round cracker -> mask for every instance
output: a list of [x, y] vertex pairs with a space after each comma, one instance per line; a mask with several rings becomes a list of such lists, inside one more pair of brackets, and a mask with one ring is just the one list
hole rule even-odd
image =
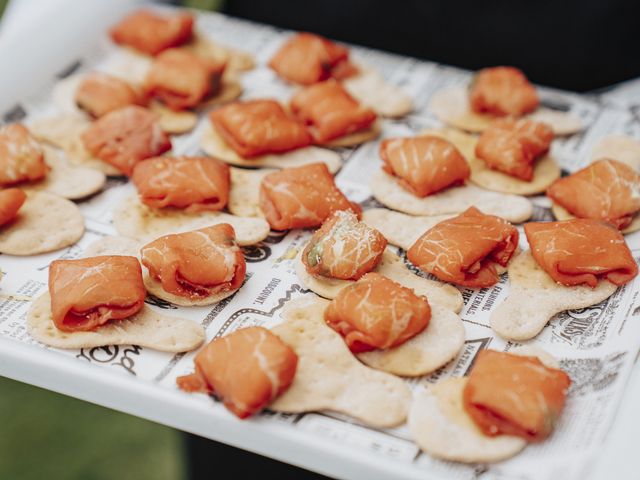
[[612, 295], [618, 287], [607, 280], [601, 280], [595, 288], [582, 285], [569, 287], [556, 283], [537, 263], [528, 249], [513, 259], [508, 267], [509, 291], [507, 298], [491, 313], [490, 320], [491, 328], [504, 339], [519, 341], [527, 340], [535, 337], [556, 314], [563, 311], [584, 308], [600, 303]]
[[505, 435], [490, 437], [483, 434], [466, 412], [463, 405], [463, 393], [467, 378], [448, 378], [430, 386], [416, 395], [409, 414], [408, 427], [412, 438], [424, 452], [440, 459], [468, 463], [493, 463], [512, 457], [523, 449], [527, 443], [523, 438]]
[[[497, 117], [487, 114], [480, 114], [472, 111], [469, 106], [468, 89], [462, 85], [458, 85], [440, 90], [433, 95], [431, 99], [429, 109], [440, 121], [455, 128], [476, 133], [484, 132]], [[571, 114], [541, 107], [532, 113], [523, 117], [548, 124], [556, 136], [565, 136], [574, 134], [582, 130], [584, 126], [580, 118]]]
[[359, 71], [356, 75], [349, 77], [342, 82], [346, 90], [356, 99], [364, 105], [372, 109], [382, 116], [392, 118], [397, 118], [405, 116], [413, 110], [413, 103], [411, 97], [399, 87], [388, 82], [375, 70], [359, 66]]
[[242, 95], [243, 90], [242, 86], [235, 78], [224, 75], [222, 79], [220, 90], [214, 95], [207, 98], [196, 107], [200, 110], [222, 105], [237, 99]]
[[294, 350], [298, 356], [296, 374], [292, 384], [269, 408], [279, 412], [296, 413], [327, 410], [346, 414], [371, 427], [384, 428], [397, 426], [405, 421], [411, 398], [411, 392], [405, 383], [396, 376], [367, 367], [358, 361], [349, 350], [341, 336], [325, 324], [323, 316], [327, 300], [303, 298], [288, 302], [283, 313], [284, 322], [271, 330]]
[[427, 231], [442, 221], [452, 218], [454, 215], [426, 216], [414, 216], [382, 208], [376, 208], [365, 210], [362, 215], [362, 221], [371, 227], [380, 231], [390, 244], [398, 246], [406, 251]]
[[36, 139], [62, 149], [71, 164], [95, 169], [109, 176], [122, 176], [123, 174], [113, 166], [99, 159], [95, 158], [87, 151], [81, 138], [81, 134], [91, 124], [86, 116], [82, 114], [67, 113], [54, 117], [40, 119], [33, 122], [29, 125], [30, 131]]
[[547, 155], [536, 161], [532, 181], [525, 181], [493, 169], [489, 168], [485, 162], [475, 156], [475, 150], [478, 137], [452, 129], [432, 129], [423, 131], [420, 135], [429, 135], [446, 139], [456, 146], [466, 158], [471, 170], [470, 180], [477, 185], [488, 190], [504, 193], [529, 196], [544, 193], [549, 186], [561, 176], [561, 170], [553, 158]]
[[150, 276], [146, 267], [143, 276], [144, 283], [147, 291], [156, 297], [176, 305], [189, 307], [192, 306], [206, 306], [215, 304], [236, 293], [239, 289], [224, 291], [206, 296], [207, 297], [191, 298], [176, 295], [166, 291], [163, 287], [160, 281]]
[[[578, 217], [576, 217], [563, 207], [555, 202], [552, 201], [552, 205], [551, 209], [553, 214], [556, 219], [560, 221], [574, 219]], [[624, 234], [628, 234], [640, 230], [640, 212], [638, 212], [633, 218], [631, 223], [627, 227], [620, 231]]]
[[280, 154], [263, 155], [248, 159], [241, 157], [228, 145], [210, 123], [204, 127], [201, 143], [202, 149], [209, 155], [232, 165], [244, 167], [261, 167], [288, 168], [301, 166], [313, 163], [325, 163], [330, 172], [334, 174], [342, 167], [342, 160], [338, 153], [328, 149], [311, 146]]
[[138, 85], [142, 85], [145, 80], [153, 62], [153, 57], [147, 56], [129, 47], [121, 47], [109, 55], [104, 65], [103, 70], [109, 74], [120, 78], [131, 84]]
[[96, 193], [102, 190], [106, 182], [106, 177], [104, 173], [92, 168], [72, 166], [63, 158], [59, 152], [51, 148], [45, 146], [43, 150], [45, 154], [45, 161], [50, 168], [45, 178], [39, 181], [30, 183], [23, 186], [26, 191], [44, 191], [65, 198], [73, 200], [83, 199]]
[[343, 148], [357, 146], [359, 145], [375, 139], [379, 136], [382, 130], [382, 126], [381, 122], [378, 118], [371, 126], [369, 129], [357, 132], [337, 138], [328, 142], [323, 143], [324, 146], [338, 148]]
[[141, 245], [139, 241], [131, 238], [120, 236], [105, 236], [91, 243], [84, 251], [82, 255], [83, 258], [110, 255], [133, 256], [139, 258]]
[[603, 158], [613, 159], [626, 164], [635, 170], [640, 172], [640, 141], [629, 136], [623, 135], [609, 135], [600, 139], [593, 148], [590, 159], [591, 163]]
[[465, 337], [465, 331], [461, 318], [451, 310], [431, 302], [431, 318], [426, 329], [416, 336], [396, 347], [383, 350], [375, 350], [357, 354], [357, 358], [370, 367], [400, 376], [413, 377], [425, 375], [435, 371], [452, 361], [458, 354], [464, 345]]
[[530, 201], [524, 197], [520, 196], [489, 191], [470, 184], [450, 188], [423, 198], [417, 197], [400, 186], [394, 178], [382, 170], [378, 170], [373, 176], [371, 186], [374, 197], [381, 203], [389, 208], [413, 215], [424, 216], [460, 214], [473, 205], [484, 213], [499, 216], [511, 222], [520, 223], [529, 219], [533, 212], [533, 207]]
[[253, 218], [239, 217], [222, 212], [206, 211], [189, 213], [179, 209], [173, 208], [156, 209], [148, 207], [140, 202], [135, 194], [131, 194], [123, 199], [113, 212], [113, 220], [115, 227], [119, 234], [142, 241], [149, 241], [170, 233], [180, 233], [222, 223], [229, 223], [235, 229], [237, 243], [242, 246], [255, 244], [265, 239], [270, 231], [269, 224], [263, 218]]
[[163, 131], [169, 134], [182, 134], [190, 131], [197, 125], [198, 119], [198, 115], [190, 110], [175, 111], [167, 107], [160, 102], [155, 100], [150, 102], [149, 109], [158, 115], [158, 123]]
[[255, 170], [240, 169], [231, 167], [231, 186], [227, 208], [234, 215], [242, 217], [254, 217], [265, 218], [260, 206], [260, 186], [263, 178], [268, 174], [276, 170], [267, 169]]
[[[421, 277], [415, 274], [408, 269], [401, 258], [387, 248], [383, 254], [382, 261], [374, 271], [414, 291], [416, 295], [425, 296], [431, 305], [438, 305], [457, 313], [461, 311], [463, 304], [463, 300], [460, 291], [451, 285]], [[330, 299], [335, 298], [341, 289], [355, 282], [354, 280], [345, 280], [309, 274], [301, 258], [303, 251], [302, 249], [294, 261], [294, 267], [299, 278], [306, 287], [322, 297]]]
[[113, 345], [136, 345], [166, 352], [184, 352], [194, 350], [204, 343], [205, 333], [203, 327], [189, 320], [165, 316], [156, 312], [145, 305], [140, 312], [126, 319], [110, 322], [93, 331], [65, 332], [58, 329], [53, 322], [51, 310], [49, 293], [47, 292], [34, 300], [27, 315], [27, 331], [36, 340], [44, 344], [55, 348], [68, 349], [90, 348]]
[[15, 255], [33, 255], [57, 250], [74, 244], [84, 235], [84, 220], [78, 207], [72, 202], [59, 196], [43, 192], [31, 192], [15, 218], [12, 222], [0, 228], [0, 253]]

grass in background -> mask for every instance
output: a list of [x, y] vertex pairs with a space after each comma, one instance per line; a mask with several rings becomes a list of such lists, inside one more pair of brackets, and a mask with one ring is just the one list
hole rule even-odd
[[88, 403], [0, 377], [0, 478], [22, 480], [180, 480], [186, 477], [181, 433], [163, 426]]

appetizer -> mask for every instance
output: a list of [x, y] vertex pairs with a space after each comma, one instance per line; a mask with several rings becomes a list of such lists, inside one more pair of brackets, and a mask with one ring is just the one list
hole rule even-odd
[[567, 310], [586, 308], [606, 300], [621, 286], [637, 277], [638, 267], [620, 231], [609, 224], [593, 219], [576, 219], [557, 222], [538, 222], [525, 224], [525, 231], [531, 250], [518, 255], [508, 267], [509, 293], [505, 301], [492, 312], [490, 319], [492, 329], [502, 337], [512, 340], [525, 340], [535, 337], [555, 314]]
[[192, 350], [203, 343], [204, 331], [202, 327], [190, 321], [177, 318], [166, 317], [157, 313], [144, 305], [146, 294], [140, 264], [134, 256], [99, 256], [72, 260], [54, 260], [49, 267], [49, 292], [34, 300], [27, 315], [28, 332], [35, 339], [49, 346], [68, 349], [97, 347], [111, 345], [138, 345], [169, 352], [182, 352]]
[[484, 350], [478, 353], [469, 376], [461, 378], [449, 378], [429, 386], [417, 395], [409, 415], [409, 429], [413, 438], [422, 450], [439, 459], [469, 463], [493, 463], [512, 457], [524, 448], [528, 442], [541, 442], [551, 434], [561, 415], [571, 381], [568, 375], [558, 367], [556, 361], [541, 351], [539, 356]]
[[206, 210], [217, 211], [224, 209], [228, 202], [230, 185], [230, 174], [229, 167], [224, 163], [213, 158], [201, 157], [157, 157], [141, 161], [134, 168], [131, 178], [138, 191], [139, 200], [147, 206], [157, 209], [172, 207], [182, 209], [186, 212], [194, 212]]
[[547, 195], [553, 202], [552, 210], [558, 220], [565, 220], [573, 217], [594, 219], [606, 221], [626, 233], [632, 232], [640, 229], [640, 175], [624, 163], [609, 159], [600, 159], [588, 166], [568, 176], [558, 180], [548, 188]]
[[376, 122], [377, 116], [374, 111], [361, 105], [346, 91], [342, 85], [334, 80], [328, 80], [305, 88], [296, 93], [291, 99], [290, 106], [294, 115], [307, 125], [313, 139], [314, 143], [321, 145], [340, 146], [354, 146], [379, 136], [380, 128]]
[[532, 215], [532, 204], [523, 197], [492, 192], [466, 183], [472, 173], [464, 156], [454, 144], [440, 135], [428, 135], [411, 138], [395, 138], [384, 140], [380, 145], [380, 155], [383, 161], [382, 169], [374, 173], [371, 185], [373, 195], [381, 203], [389, 208], [413, 215], [424, 216], [459, 214], [474, 205], [486, 213], [498, 215], [514, 222], [526, 221]]
[[157, 115], [142, 107], [132, 105], [115, 110], [98, 119], [82, 133], [82, 140], [86, 148], [91, 154], [114, 167], [127, 176], [131, 175], [135, 164], [145, 159], [159, 155], [171, 149], [171, 141], [157, 122]]
[[101, 117], [110, 112], [129, 105], [142, 105], [145, 99], [135, 89], [122, 79], [102, 72], [90, 72], [82, 77], [74, 93], [74, 100], [76, 105], [92, 117], [97, 118]]
[[325, 164], [317, 163], [301, 167], [285, 169], [270, 173], [263, 178], [260, 188], [260, 207], [265, 217], [273, 229], [284, 230], [298, 228], [319, 227], [334, 211], [345, 210], [350, 210], [360, 214], [360, 206], [349, 201], [336, 185], [333, 177], [330, 173]]
[[242, 419], [258, 413], [286, 391], [294, 380], [298, 363], [298, 357], [292, 348], [277, 335], [262, 327], [250, 327], [237, 330], [221, 338], [216, 338], [198, 353], [194, 361], [196, 369], [195, 373], [177, 378], [177, 385], [186, 392], [198, 392], [216, 395], [233, 414]]
[[18, 213], [18, 212], [23, 205], [27, 197], [23, 190], [17, 188], [9, 188], [0, 190], [0, 228], [14, 220]]
[[462, 86], [455, 86], [437, 92], [431, 99], [430, 110], [444, 123], [455, 128], [472, 132], [482, 132], [498, 117], [510, 116], [517, 118], [526, 117], [547, 123], [556, 135], [560, 136], [573, 134], [584, 128], [580, 119], [569, 114], [540, 107], [540, 102], [536, 89], [521, 71], [513, 67], [500, 66], [480, 70], [474, 77], [469, 88]]
[[164, 236], [145, 245], [140, 250], [141, 262], [148, 270], [149, 276], [144, 278], [147, 289], [155, 296], [179, 305], [211, 305], [235, 293], [245, 281], [246, 264], [242, 251], [237, 244], [233, 227], [228, 224], [219, 224], [213, 226], [189, 232]]
[[496, 284], [499, 279], [497, 266], [506, 267], [517, 249], [519, 236], [517, 229], [506, 220], [492, 215], [485, 215], [473, 206], [457, 217], [440, 222], [421, 236], [407, 252], [407, 258], [420, 269], [432, 274], [443, 281], [473, 288], [485, 288]]

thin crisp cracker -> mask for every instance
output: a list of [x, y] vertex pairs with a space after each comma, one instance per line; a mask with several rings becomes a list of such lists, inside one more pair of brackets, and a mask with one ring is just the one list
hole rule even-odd
[[285, 168], [297, 167], [314, 163], [325, 163], [330, 172], [335, 174], [342, 167], [342, 161], [339, 154], [329, 149], [311, 146], [280, 154], [263, 155], [248, 159], [241, 157], [228, 145], [210, 123], [204, 127], [201, 143], [202, 149], [209, 155], [232, 165], [257, 168], [262, 167]]
[[197, 31], [192, 41], [182, 47], [202, 57], [208, 57], [218, 61], [224, 61], [226, 65], [226, 71], [234, 72], [242, 72], [250, 70], [254, 68], [255, 62], [253, 57], [250, 53], [229, 47], [218, 42], [208, 39], [201, 33]]
[[383, 350], [375, 350], [357, 354], [358, 359], [370, 367], [400, 376], [411, 377], [421, 376], [434, 372], [454, 359], [463, 347], [465, 339], [465, 329], [459, 316], [451, 310], [431, 301], [431, 318], [426, 329], [411, 339], [396, 347]]
[[268, 236], [270, 229], [269, 224], [263, 218], [254, 218], [240, 217], [222, 212], [208, 211], [194, 212], [190, 213], [180, 209], [168, 207], [161, 209], [155, 209], [142, 204], [134, 193], [124, 198], [120, 204], [113, 210], [113, 221], [116, 229], [120, 235], [144, 241], [150, 241], [167, 234], [184, 232], [194, 230], [221, 223], [228, 223], [234, 228], [238, 244], [242, 246], [257, 244]]
[[111, 165], [99, 159], [94, 157], [87, 151], [81, 138], [82, 132], [89, 127], [90, 122], [86, 115], [78, 113], [67, 113], [58, 116], [40, 119], [33, 122], [29, 125], [29, 129], [36, 139], [62, 149], [70, 163], [74, 165], [92, 168], [100, 171], [109, 176], [123, 176], [121, 172]]
[[337, 138], [323, 144], [323, 146], [338, 148], [353, 147], [375, 139], [379, 136], [382, 130], [382, 125], [379, 119], [373, 123], [369, 129], [360, 131]]
[[[555, 218], [560, 221], [564, 220], [568, 220], [577, 218], [568, 211], [563, 207], [555, 202], [552, 202], [551, 210]], [[620, 231], [624, 234], [628, 234], [640, 230], [640, 212], [637, 212], [633, 218], [631, 223], [627, 227]]]
[[470, 180], [477, 185], [488, 190], [504, 193], [529, 196], [544, 193], [549, 186], [561, 176], [561, 169], [550, 155], [546, 155], [536, 161], [534, 167], [533, 177], [531, 181], [525, 181], [493, 169], [489, 168], [485, 162], [475, 156], [475, 150], [478, 137], [453, 129], [444, 129], [432, 129], [423, 131], [420, 135], [430, 135], [446, 139], [455, 145], [466, 158], [471, 170]]
[[[451, 285], [418, 276], [409, 270], [401, 258], [387, 248], [383, 254], [382, 261], [374, 271], [412, 290], [418, 295], [427, 297], [430, 304], [437, 305], [457, 313], [461, 311], [463, 304], [463, 300], [460, 291]], [[353, 283], [355, 280], [345, 280], [319, 276], [310, 274], [303, 263], [301, 257], [303, 250], [295, 258], [295, 269], [299, 279], [306, 287], [324, 298], [331, 299], [335, 298], [341, 289]]]
[[383, 208], [376, 208], [367, 210], [362, 213], [362, 221], [371, 227], [381, 232], [390, 244], [400, 247], [406, 251], [417, 241], [420, 236], [440, 222], [452, 218], [454, 215], [426, 216], [414, 216]]
[[636, 171], [640, 172], [640, 141], [632, 137], [624, 135], [609, 135], [600, 139], [593, 148], [590, 159], [591, 163], [603, 158], [613, 159], [626, 164]]
[[27, 191], [42, 191], [57, 195], [61, 197], [73, 200], [83, 199], [96, 193], [102, 190], [106, 182], [106, 177], [104, 173], [93, 168], [76, 166], [70, 165], [60, 152], [48, 146], [44, 146], [45, 162], [51, 168], [46, 176], [41, 180], [25, 184], [20, 187]]
[[126, 319], [111, 322], [93, 331], [81, 332], [65, 332], [58, 329], [53, 322], [50, 303], [50, 296], [47, 292], [34, 300], [27, 316], [27, 331], [36, 340], [44, 344], [55, 348], [68, 349], [90, 348], [113, 345], [136, 345], [166, 352], [187, 352], [195, 349], [204, 343], [205, 335], [203, 327], [194, 322], [180, 318], [170, 317], [158, 313], [145, 305], [141, 311], [135, 315]]
[[227, 208], [234, 215], [242, 217], [256, 217], [263, 218], [264, 215], [260, 207], [260, 187], [262, 180], [266, 175], [275, 171], [271, 169], [251, 170], [236, 168], [231, 167], [231, 186]]
[[527, 198], [520, 196], [489, 191], [470, 184], [450, 188], [423, 198], [418, 197], [401, 187], [394, 178], [382, 170], [378, 170], [373, 176], [371, 186], [374, 197], [381, 203], [389, 208], [413, 215], [420, 216], [425, 216], [459, 214], [473, 205], [484, 213], [499, 216], [511, 222], [520, 223], [529, 219], [533, 212], [533, 206]]
[[33, 255], [53, 251], [75, 244], [84, 235], [84, 219], [78, 207], [73, 202], [53, 194], [42, 192], [29, 192], [25, 202], [12, 222], [0, 228], [0, 253], [23, 256], [24, 255]]
[[327, 301], [318, 299], [301, 298], [288, 303], [283, 314], [285, 322], [273, 328], [273, 332], [294, 350], [298, 356], [297, 370], [292, 384], [269, 408], [278, 412], [296, 413], [327, 410], [346, 414], [369, 426], [379, 428], [393, 427], [401, 424], [405, 421], [411, 400], [411, 391], [400, 378], [365, 366], [354, 357], [339, 334], [325, 324], [323, 314]]
[[[459, 85], [440, 90], [433, 95], [430, 102], [429, 109], [440, 121], [452, 127], [470, 132], [477, 133], [484, 131], [497, 117], [487, 114], [479, 114], [472, 111], [469, 106], [468, 89], [463, 85]], [[547, 123], [552, 129], [556, 136], [567, 136], [578, 132], [584, 128], [582, 121], [576, 116], [563, 112], [543, 108], [539, 108], [531, 114], [524, 117]]]
[[611, 296], [616, 291], [617, 286], [606, 280], [601, 280], [595, 288], [581, 285], [569, 287], [558, 284], [541, 268], [532, 256], [530, 250], [522, 253], [512, 260], [508, 268], [509, 288], [509, 293], [505, 301], [492, 312], [490, 319], [491, 327], [497, 334], [506, 339], [519, 341], [534, 338], [544, 327], [553, 316], [563, 311], [584, 308], [597, 304]]
[[512, 457], [527, 446], [527, 441], [517, 436], [502, 435], [491, 437], [483, 434], [466, 412], [463, 405], [463, 392], [468, 378], [462, 377], [445, 379], [429, 386], [416, 394], [409, 414], [408, 425], [412, 439], [425, 452], [439, 459], [469, 463], [493, 463]]
[[397, 118], [402, 117], [409, 113], [413, 110], [413, 103], [411, 97], [399, 87], [388, 82], [376, 71], [367, 67], [358, 66], [359, 70], [358, 74], [347, 78], [342, 83], [347, 91], [362, 104], [372, 109], [382, 116], [392, 118]]

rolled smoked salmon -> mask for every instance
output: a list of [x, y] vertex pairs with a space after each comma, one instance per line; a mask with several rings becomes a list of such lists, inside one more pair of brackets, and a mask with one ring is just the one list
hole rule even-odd
[[290, 117], [279, 103], [273, 100], [250, 100], [235, 102], [211, 112], [209, 116], [212, 125], [230, 147], [243, 158], [249, 158], [270, 153], [281, 153], [310, 145], [313, 140], [303, 124]]
[[9, 189], [0, 190], [0, 226], [4, 226], [15, 218], [19, 210], [26, 200], [26, 195], [20, 188], [7, 188]]
[[407, 253], [407, 258], [420, 269], [434, 275], [441, 280], [468, 287], [489, 287], [497, 283], [499, 279], [495, 264], [506, 266], [517, 248], [519, 236], [516, 228], [508, 222], [500, 217], [484, 214], [474, 207], [471, 207], [457, 217], [440, 222], [421, 236], [410, 248]]
[[350, 202], [336, 185], [333, 177], [324, 163], [314, 163], [300, 167], [284, 169], [267, 175], [263, 178], [260, 188], [260, 207], [271, 227], [278, 230], [313, 227], [320, 226], [333, 212], [341, 210], [351, 210], [359, 214], [360, 210], [359, 206]]
[[162, 52], [155, 59], [145, 79], [144, 89], [150, 97], [156, 97], [170, 108], [177, 111], [195, 107], [199, 104], [208, 96], [217, 93], [220, 88], [222, 76], [225, 68], [225, 62], [216, 62], [207, 58], [203, 58], [183, 49], [170, 49]]
[[601, 159], [569, 176], [559, 179], [547, 189], [547, 196], [577, 218], [587, 218], [603, 220], [622, 230], [632, 222], [634, 216], [640, 212], [640, 176], [630, 167], [618, 161], [607, 159]]
[[327, 307], [324, 316], [326, 323], [343, 336], [346, 343], [352, 352], [356, 353], [378, 349], [386, 349], [398, 346], [420, 333], [428, 326], [431, 316], [430, 306], [426, 298], [415, 295], [413, 291], [377, 273], [372, 272], [365, 275], [358, 281], [343, 288]]
[[432, 136], [422, 136], [424, 137], [386, 139], [380, 143], [380, 155], [383, 161], [383, 170], [395, 177], [400, 185], [418, 197], [424, 197], [442, 190], [448, 187], [464, 183], [470, 176], [470, 168], [464, 157], [455, 146], [445, 139]]
[[477, 356], [463, 392], [463, 406], [472, 419], [484, 434], [490, 436], [503, 435], [515, 435], [523, 438], [530, 442], [539, 442], [548, 437], [554, 429], [564, 406], [568, 388], [572, 382], [569, 377], [563, 370], [547, 367], [536, 357], [523, 356], [490, 350], [482, 350]]
[[0, 186], [14, 185], [21, 182], [39, 180], [45, 177], [48, 171], [48, 168], [45, 162], [42, 149], [38, 143], [31, 135], [28, 129], [23, 124], [10, 124], [0, 128]]
[[568, 286], [585, 284], [593, 288], [597, 285], [599, 279], [605, 279], [616, 285], [622, 285], [632, 280], [638, 273], [638, 267], [621, 233], [614, 227], [599, 220], [585, 219], [575, 219], [557, 222], [534, 222], [525, 224], [524, 229], [533, 256], [537, 263], [558, 283]]
[[137, 259], [129, 256], [99, 256], [89, 258], [70, 260], [56, 260], [51, 263], [49, 269], [49, 288], [53, 321], [58, 329], [69, 332], [94, 330], [111, 320], [125, 319], [139, 312], [143, 308], [146, 291], [143, 283], [141, 267]]
[[301, 32], [288, 39], [269, 62], [269, 66], [283, 78], [291, 82], [306, 85], [310, 85], [331, 78], [342, 79], [357, 73], [357, 68], [349, 62], [349, 52], [347, 48], [332, 42], [322, 36], [305, 32]]
[[475, 76], [472, 82], [469, 95], [471, 109], [478, 113], [486, 113], [497, 116], [521, 116], [537, 109], [539, 105], [539, 99], [535, 88], [518, 68], [502, 66], [482, 69]]
[[350, 211], [337, 211], [332, 214], [313, 235], [302, 254], [302, 259], [307, 271], [313, 275], [319, 275], [333, 278], [357, 280], [365, 274], [376, 268], [380, 262], [387, 244], [385, 237], [378, 231], [359, 221], [357, 215]]
[[126, 175], [131, 175], [133, 168], [139, 161], [159, 155], [171, 149], [171, 142], [169, 138], [157, 122], [157, 115], [140, 106], [127, 106], [111, 112], [98, 119], [82, 133], [82, 140], [88, 151], [98, 158], [112, 165]]
[[227, 205], [230, 187], [230, 170], [227, 164], [213, 158], [203, 157], [157, 157], [141, 161], [133, 169], [132, 180], [138, 191], [139, 197], [142, 203], [154, 208], [176, 207], [185, 209], [186, 211], [221, 210]]
[[192, 38], [194, 18], [190, 13], [177, 13], [169, 15], [162, 15], [146, 10], [139, 10], [127, 16], [110, 30], [110, 35], [114, 42], [131, 47], [149, 55], [156, 55], [166, 49], [179, 46], [187, 42]]
[[376, 113], [372, 110], [359, 104], [346, 90], [341, 84], [332, 79], [305, 88], [294, 95], [291, 101], [291, 109], [300, 120], [307, 124], [315, 142], [321, 144], [357, 132], [369, 129], [377, 117]]
[[495, 120], [480, 137], [476, 146], [475, 153], [478, 158], [486, 163], [488, 167], [525, 181], [531, 181], [533, 177], [535, 160], [548, 151], [554, 136], [552, 129], [544, 123], [531, 120], [507, 118]]
[[242, 250], [236, 245], [234, 228], [228, 224], [218, 224], [213, 226], [189, 232], [163, 236], [142, 247], [141, 252], [141, 262], [149, 271], [150, 276], [161, 282], [164, 291], [187, 298], [200, 298], [240, 288], [245, 278], [246, 265]]
[[86, 75], [82, 80], [76, 90], [74, 99], [79, 108], [83, 109], [93, 117], [100, 117], [114, 110], [128, 105], [139, 104], [143, 104], [143, 98], [126, 82], [118, 78], [108, 74], [100, 72], [93, 72]]
[[226, 408], [240, 418], [245, 418], [259, 412], [287, 389], [294, 379], [298, 360], [296, 353], [276, 335], [263, 327], [250, 327], [240, 329], [226, 336], [214, 339], [198, 353], [195, 359], [195, 373], [177, 378], [177, 384], [183, 391], [192, 392], [213, 393], [222, 400]]

